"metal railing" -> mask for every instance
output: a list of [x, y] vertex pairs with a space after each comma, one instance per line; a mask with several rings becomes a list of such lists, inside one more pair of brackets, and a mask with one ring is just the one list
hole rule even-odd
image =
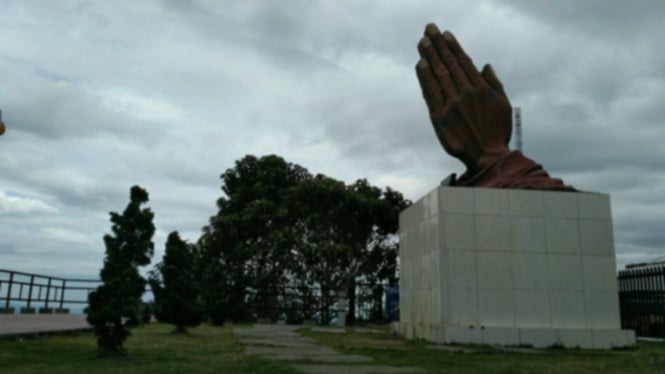
[[[369, 324], [384, 323], [394, 318], [394, 311], [390, 310], [395, 308], [394, 296], [388, 297], [386, 291], [390, 290], [395, 293], [395, 288], [386, 283], [358, 283], [354, 300], [349, 300], [346, 291], [324, 290], [317, 286], [295, 287], [285, 286], [279, 287], [270, 292], [262, 292], [250, 288], [245, 296], [250, 319], [267, 319], [273, 321], [283, 319], [288, 323], [301, 323], [309, 320], [324, 325], [336, 323], [338, 312], [349, 312], [353, 310], [354, 316], [346, 315], [347, 321], [356, 324]], [[354, 302], [353, 308], [349, 303]]]
[[0, 309], [6, 313], [13, 313], [13, 307], [17, 305], [23, 306], [21, 311], [25, 313], [32, 313], [36, 311], [36, 306], [40, 306], [40, 312], [47, 313], [54, 311], [60, 313], [66, 313], [70, 311], [65, 306], [81, 304], [87, 304], [87, 295], [97, 287], [101, 282], [100, 280], [88, 279], [63, 278], [3, 269], [0, 269]]
[[619, 285], [619, 296], [622, 328], [635, 330], [638, 336], [665, 338], [665, 265], [647, 266], [638, 268], [632, 268], [619, 271], [618, 279]]

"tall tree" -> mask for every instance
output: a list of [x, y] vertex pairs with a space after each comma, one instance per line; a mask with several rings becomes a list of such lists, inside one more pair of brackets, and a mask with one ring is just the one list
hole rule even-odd
[[347, 186], [347, 196], [342, 215], [343, 219], [338, 222], [340, 235], [339, 242], [347, 250], [342, 254], [340, 271], [346, 276], [347, 295], [349, 299], [349, 313], [346, 321], [352, 325], [355, 321], [356, 286], [359, 279], [369, 282], [381, 280], [395, 281], [394, 271], [396, 267], [397, 233], [399, 212], [411, 203], [399, 193], [388, 188], [384, 191], [377, 187], [373, 186], [365, 179], [361, 179]]
[[[266, 311], [277, 305], [280, 293], [288, 286], [293, 286], [301, 292], [302, 309], [319, 308], [325, 322], [327, 306], [344, 292], [354, 302], [356, 280], [395, 282], [396, 273], [397, 225], [399, 212], [410, 203], [399, 193], [388, 188], [384, 191], [363, 179], [347, 186], [343, 182], [321, 175], [313, 177], [302, 167], [289, 163], [275, 155], [258, 158], [248, 155], [222, 174], [224, 196], [217, 201], [218, 213], [211, 218], [199, 241], [207, 268], [203, 273], [207, 279], [205, 299], [209, 317], [216, 313], [235, 320], [247, 317], [248, 306], [258, 306], [258, 311]], [[313, 288], [320, 288], [322, 296], [320, 305], [309, 304], [307, 295]], [[276, 318], [275, 314], [258, 316]], [[299, 317], [307, 318], [306, 312]]]
[[162, 262], [156, 266], [155, 270], [151, 271], [149, 282], [155, 298], [155, 315], [159, 321], [174, 324], [176, 333], [186, 333], [188, 327], [198, 326], [202, 321], [202, 309], [199, 293], [200, 287], [196, 272], [196, 256], [192, 246], [181, 239], [178, 233], [175, 231], [169, 234], [165, 246], [165, 253]]
[[[293, 222], [290, 227], [296, 240], [292, 252], [294, 259], [292, 268], [295, 276], [292, 282], [302, 294], [313, 288], [319, 288], [321, 293], [320, 303], [314, 307], [320, 308], [320, 314], [323, 321], [328, 321], [331, 316], [327, 315], [329, 308], [346, 290], [347, 277], [344, 271], [344, 260], [349, 249], [342, 241], [341, 223], [346, 219], [349, 195], [343, 182], [319, 174], [314, 178], [301, 183], [291, 191], [289, 199], [292, 205]], [[313, 306], [306, 303], [307, 298], [303, 298], [303, 308], [306, 314]]]
[[[220, 312], [219, 300], [227, 300], [227, 316], [234, 320], [248, 319], [250, 306], [256, 306], [262, 317], [276, 317], [269, 315], [267, 307], [275, 303], [280, 288], [286, 280], [290, 265], [290, 250], [292, 246], [292, 238], [285, 234], [284, 227], [290, 225], [289, 202], [285, 200], [291, 188], [311, 176], [304, 168], [287, 162], [279, 156], [271, 155], [259, 158], [247, 156], [236, 162], [235, 167], [227, 170], [221, 176], [224, 195], [217, 200], [218, 213], [210, 219], [200, 242], [210, 270], [218, 275], [209, 286], [206, 305], [209, 314], [212, 310]], [[220, 296], [214, 298], [214, 291]]]
[[231, 273], [228, 267], [228, 261], [221, 256], [222, 252], [220, 248], [227, 246], [229, 242], [222, 241], [222, 235], [217, 231], [221, 226], [217, 224], [215, 229], [210, 225], [204, 227], [203, 232], [198, 241], [196, 246], [197, 250], [197, 262], [196, 271], [201, 287], [201, 297], [204, 315], [213, 325], [220, 326], [233, 314], [233, 306], [230, 302], [230, 283]]
[[146, 280], [140, 275], [138, 267], [148, 265], [154, 250], [152, 239], [156, 228], [153, 223], [154, 213], [148, 208], [140, 207], [149, 201], [147, 191], [137, 185], [130, 188], [130, 201], [122, 215], [111, 211], [112, 233], [104, 236], [106, 251], [103, 267], [100, 272], [102, 284], [88, 295], [87, 320], [93, 327], [99, 349], [107, 352], [124, 353], [123, 342], [130, 336], [129, 323], [140, 320], [141, 297], [146, 287]]
[[[300, 241], [294, 252], [299, 264], [298, 281], [320, 286], [325, 310], [327, 303], [333, 302], [332, 296], [340, 297], [344, 295], [350, 298], [350, 318], [349, 323], [353, 321], [356, 281], [360, 279], [369, 282], [385, 281], [396, 282], [397, 234], [399, 212], [409, 204], [400, 193], [388, 188], [384, 191], [371, 185], [365, 180], [359, 180], [346, 187], [343, 182], [318, 174], [314, 179], [305, 181], [293, 190], [293, 195], [290, 199], [297, 208], [296, 215], [300, 224], [297, 228]], [[382, 291], [378, 289], [374, 291], [378, 296]]]

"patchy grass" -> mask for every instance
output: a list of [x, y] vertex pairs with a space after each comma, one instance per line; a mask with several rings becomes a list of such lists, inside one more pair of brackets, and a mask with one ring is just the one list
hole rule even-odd
[[470, 353], [453, 352], [427, 348], [427, 343], [420, 341], [407, 341], [387, 333], [371, 334], [348, 331], [344, 334], [331, 334], [301, 330], [303, 334], [312, 338], [322, 345], [326, 345], [343, 352], [373, 357], [377, 364], [420, 367], [432, 373], [586, 373], [665, 373], [665, 343], [654, 343], [640, 342], [636, 349], [616, 350], [611, 351], [550, 349], [531, 353], [506, 352], [489, 346], [464, 345], [463, 347], [474, 351]]
[[32, 339], [0, 338], [0, 373], [167, 373], [296, 373], [293, 369], [283, 363], [271, 361], [244, 354], [243, 348], [234, 338], [231, 330], [233, 326], [213, 327], [205, 325], [191, 330], [189, 335], [172, 334], [173, 326], [161, 324], [153, 324], [132, 330], [132, 335], [125, 344], [129, 355], [122, 357], [99, 357], [94, 336], [90, 333], [73, 335], [47, 336]]
[[[143, 328], [134, 329], [126, 345], [129, 355], [122, 357], [99, 357], [92, 333], [74, 335], [46, 336], [33, 339], [0, 338], [0, 373], [245, 373], [296, 373], [287, 364], [244, 354], [243, 348], [232, 335], [232, 325], [219, 328], [205, 325], [191, 331], [190, 335], [172, 334], [172, 325], [152, 324]], [[665, 373], [665, 343], [640, 343], [636, 349], [613, 351], [572, 350], [552, 349], [539, 354], [505, 352], [488, 346], [464, 345], [473, 353], [462, 353], [431, 349], [423, 341], [406, 341], [384, 332], [379, 334], [348, 332], [343, 334], [319, 333], [306, 329], [301, 332], [318, 342], [343, 352], [373, 357], [376, 364], [419, 367], [435, 373]]]

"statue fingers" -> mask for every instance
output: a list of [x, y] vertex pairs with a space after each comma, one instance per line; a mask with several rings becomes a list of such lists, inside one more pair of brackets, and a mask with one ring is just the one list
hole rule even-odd
[[483, 87], [487, 86], [487, 82], [483, 78], [473, 63], [472, 59], [468, 56], [454, 36], [450, 31], [445, 31], [442, 38], [446, 41], [449, 48], [469, 80], [475, 87]]
[[459, 92], [472, 90], [472, 86], [465, 72], [455, 56], [450, 49], [447, 42], [439, 31], [435, 24], [429, 24], [426, 28], [425, 32], [426, 38], [430, 40], [436, 51], [445, 65], [451, 76]]
[[508, 98], [501, 83], [497, 77], [493, 69], [490, 64], [486, 64], [483, 68], [482, 72], [482, 76], [487, 83], [492, 88], [500, 94], [508, 101]]
[[421, 59], [431, 72], [431, 75], [437, 80], [446, 101], [448, 101], [457, 96], [458, 92], [457, 87], [448, 69], [441, 59], [434, 47], [430, 39], [424, 36], [418, 44], [418, 49], [421, 56]]
[[443, 110], [445, 106], [446, 100], [443, 90], [439, 82], [427, 61], [423, 59], [420, 59], [415, 68], [418, 79], [419, 80], [423, 96], [427, 104], [430, 113], [437, 113]]

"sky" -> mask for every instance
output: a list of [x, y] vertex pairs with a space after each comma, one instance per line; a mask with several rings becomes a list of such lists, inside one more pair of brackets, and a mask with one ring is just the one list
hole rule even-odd
[[464, 165], [444, 152], [434, 135], [413, 69], [418, 57], [416, 46], [428, 21], [453, 32], [478, 67], [491, 62], [513, 105], [522, 108], [524, 154], [542, 164], [550, 174], [581, 190], [611, 194], [617, 266], [665, 256], [665, 146], [665, 52], [661, 46], [665, 28], [665, 2], [605, 0], [429, 1], [203, 1], [134, 1], [3, 0], [0, 4], [0, 109], [8, 130], [0, 139], [0, 268], [44, 274], [97, 277], [104, 255], [103, 235], [111, 230], [108, 212], [124, 210], [132, 184], [147, 188], [157, 228], [153, 264], [161, 259], [166, 236], [174, 229], [193, 242], [216, 210], [215, 202], [222, 194], [219, 176], [243, 156], [276, 154], [309, 170], [351, 183], [362, 177], [378, 187], [390, 186], [415, 201], [452, 172], [461, 173]]

